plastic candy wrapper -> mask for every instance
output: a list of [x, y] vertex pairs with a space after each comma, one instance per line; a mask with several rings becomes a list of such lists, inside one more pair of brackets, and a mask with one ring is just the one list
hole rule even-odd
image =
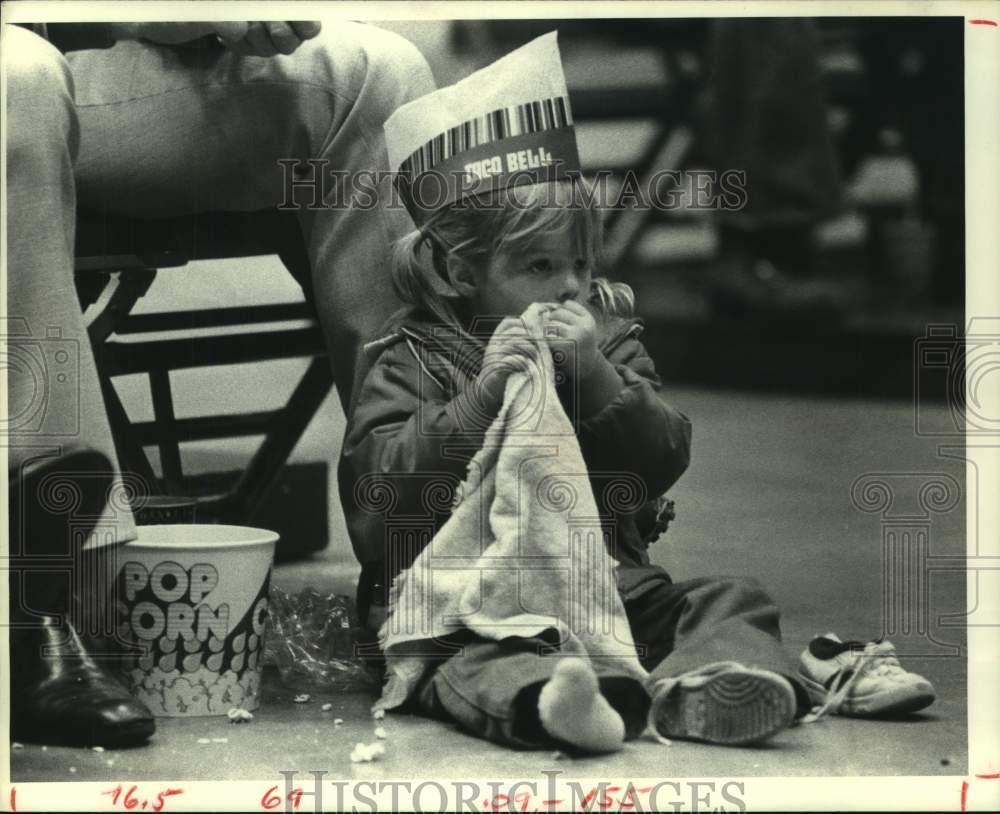
[[377, 688], [376, 676], [355, 653], [355, 646], [362, 634], [353, 600], [347, 596], [321, 592], [314, 588], [308, 588], [296, 594], [290, 594], [272, 586], [269, 607], [269, 626], [265, 639], [265, 664], [276, 664], [283, 683], [291, 689], [314, 691], [345, 691]]

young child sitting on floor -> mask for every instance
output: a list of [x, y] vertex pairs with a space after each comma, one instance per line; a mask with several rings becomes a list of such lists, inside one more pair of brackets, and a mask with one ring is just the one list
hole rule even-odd
[[[399, 244], [394, 272], [399, 293], [408, 304], [370, 346], [372, 367], [349, 419], [341, 469], [342, 483], [356, 484], [376, 475], [393, 493], [381, 512], [345, 490], [344, 503], [353, 544], [363, 567], [358, 594], [359, 613], [376, 629], [393, 610], [388, 587], [409, 568], [452, 513], [446, 502], [429, 500], [427, 485], [444, 480], [460, 483], [504, 403], [507, 380], [536, 362], [537, 338], [530, 333], [528, 316], [540, 316], [553, 357], [559, 402], [570, 416], [614, 562], [617, 591], [645, 679], [623, 666], [582, 658], [563, 658], [544, 635], [489, 637], [463, 630], [437, 651], [433, 665], [420, 675], [402, 708], [455, 722], [476, 735], [511, 746], [534, 748], [573, 747], [589, 752], [611, 752], [652, 725], [660, 736], [728, 744], [756, 743], [777, 734], [810, 708], [809, 695], [780, 642], [778, 609], [759, 585], [748, 579], [704, 578], [674, 583], [663, 569], [651, 564], [646, 549], [663, 527], [663, 496], [689, 465], [690, 421], [666, 401], [653, 362], [642, 346], [631, 289], [599, 277], [602, 237], [599, 210], [572, 171], [577, 161], [564, 85], [537, 94], [538, 104], [499, 104], [491, 83], [501, 82], [515, 98], [524, 77], [493, 69], [477, 93], [476, 76], [401, 108], [404, 120], [418, 122], [412, 143], [442, 146], [403, 155], [436, 166], [483, 162], [483, 145], [504, 162], [529, 134], [542, 140], [534, 155], [550, 158], [550, 164], [513, 161], [521, 178], [502, 172], [483, 179], [486, 188], [470, 192], [452, 187], [437, 206], [420, 205], [412, 187], [406, 202], [419, 227]], [[641, 483], [645, 500], [623, 512], [599, 481], [609, 473], [623, 473]], [[481, 96], [485, 117], [476, 119], [455, 99]], [[521, 49], [555, 48], [554, 34]], [[454, 114], [448, 131], [436, 104]], [[511, 68], [516, 52], [490, 68]], [[535, 53], [520, 65], [545, 62]]]

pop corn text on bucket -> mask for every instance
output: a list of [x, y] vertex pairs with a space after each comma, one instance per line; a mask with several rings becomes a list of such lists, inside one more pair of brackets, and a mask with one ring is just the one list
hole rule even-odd
[[129, 646], [125, 673], [131, 692], [148, 706], [155, 715], [164, 717], [222, 715], [235, 707], [251, 710], [258, 708], [270, 579], [277, 534], [267, 530], [240, 526], [187, 524], [138, 526], [138, 539], [121, 547], [118, 553], [115, 604], [118, 637]]

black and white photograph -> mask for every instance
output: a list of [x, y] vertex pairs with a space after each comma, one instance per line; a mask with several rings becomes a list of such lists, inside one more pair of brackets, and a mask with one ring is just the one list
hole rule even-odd
[[2, 4], [3, 185], [2, 438], [6, 475], [0, 663], [3, 726], [0, 803], [4, 811], [511, 811], [996, 810], [1000, 805], [1000, 604], [997, 495], [1000, 439], [1000, 5], [962, 2], [49, 3], [20, 0]]

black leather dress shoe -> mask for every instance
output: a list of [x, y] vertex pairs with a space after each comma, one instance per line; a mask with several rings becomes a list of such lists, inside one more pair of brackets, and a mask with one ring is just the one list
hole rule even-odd
[[77, 539], [85, 539], [105, 508], [115, 471], [107, 457], [92, 449], [76, 448], [54, 457], [39, 457], [10, 472], [9, 530], [14, 554], [10, 574], [10, 618], [14, 624], [10, 635], [10, 666], [11, 736], [13, 740], [67, 745], [114, 746], [141, 743], [153, 734], [156, 722], [148, 707], [133, 697], [119, 681], [95, 661], [68, 620], [71, 603], [67, 585], [50, 572], [33, 572], [32, 557], [76, 556], [67, 508], [71, 503], [76, 516], [73, 526]]
[[142, 743], [155, 732], [155, 719], [147, 707], [132, 696], [122, 684], [93, 660], [73, 628], [48, 617], [31, 629], [17, 632], [11, 637], [11, 738], [17, 741], [86, 746], [118, 746]]

